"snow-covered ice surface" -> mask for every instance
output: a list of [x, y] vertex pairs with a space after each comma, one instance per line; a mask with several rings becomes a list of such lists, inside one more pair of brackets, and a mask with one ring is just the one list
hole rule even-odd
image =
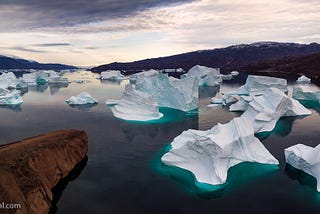
[[162, 156], [161, 160], [164, 164], [181, 168], [192, 172], [198, 182], [214, 185], [222, 184], [226, 182], [228, 169], [242, 162], [256, 162], [266, 164], [279, 164], [278, 160], [275, 159], [263, 145], [254, 135], [254, 130], [250, 121], [243, 117], [238, 117], [225, 124], [218, 124], [209, 130], [205, 131], [194, 130], [190, 129], [177, 136], [171, 144], [171, 150]]
[[306, 86], [297, 86], [293, 87], [292, 97], [295, 99], [299, 100], [314, 101], [320, 101], [320, 90], [318, 87]]
[[23, 103], [23, 100], [20, 95], [20, 91], [16, 90], [13, 91], [5, 93], [1, 93], [0, 96], [0, 105], [4, 106], [9, 105], [19, 105]]
[[127, 84], [123, 93], [122, 98], [115, 107], [111, 109], [114, 116], [125, 120], [142, 121], [146, 121], [159, 119], [164, 116], [159, 111], [158, 103], [155, 98], [151, 95], [147, 93], [135, 90], [131, 84]]
[[272, 88], [276, 88], [284, 92], [287, 91], [287, 80], [285, 79], [273, 77], [265, 76], [260, 76], [248, 75], [245, 85], [241, 86], [237, 91], [233, 93], [240, 95], [247, 95], [257, 93], [257, 94], [262, 93], [267, 89]]
[[285, 152], [285, 158], [287, 163], [296, 168], [301, 170], [310, 175], [316, 178], [317, 182], [317, 191], [320, 192], [320, 145], [317, 146], [313, 148], [314, 147], [307, 146], [302, 144], [299, 144], [295, 145], [285, 149], [284, 154]]
[[283, 92], [276, 88], [271, 88], [264, 91], [264, 93], [260, 95], [242, 96], [240, 100], [236, 103], [230, 106], [230, 111], [245, 111], [241, 117], [247, 118], [253, 125], [255, 133], [272, 131], [276, 124], [279, 119], [284, 116], [300, 116], [309, 115], [312, 113], [302, 105], [296, 100], [289, 97]]
[[97, 99], [93, 98], [88, 92], [82, 92], [76, 96], [73, 96], [69, 99], [65, 101], [70, 105], [79, 105], [94, 104], [98, 103]]
[[191, 77], [198, 79], [200, 87], [201, 86], [215, 86], [220, 85], [220, 84], [222, 81], [221, 74], [220, 76], [220, 71], [217, 69], [207, 67], [198, 65], [196, 65], [189, 70], [187, 74], [181, 76], [184, 78], [188, 76]]
[[198, 108], [198, 99], [199, 95], [198, 86], [198, 80], [192, 77], [188, 76], [182, 80], [170, 77], [170, 78], [165, 74], [154, 73], [153, 75], [147, 76], [142, 75], [137, 76], [136, 89], [143, 92], [147, 93], [155, 97], [157, 102], [160, 107], [166, 107], [176, 109], [187, 112]]
[[101, 72], [100, 76], [101, 80], [117, 81], [121, 81], [121, 80], [125, 79], [124, 75], [122, 75], [120, 71], [116, 70], [109, 70], [111, 71], [107, 71]]
[[311, 83], [311, 79], [307, 77], [304, 75], [301, 76], [295, 81], [299, 84], [310, 84]]

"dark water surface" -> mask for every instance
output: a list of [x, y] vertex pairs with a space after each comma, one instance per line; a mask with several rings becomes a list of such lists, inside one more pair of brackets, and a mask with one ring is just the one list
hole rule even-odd
[[[163, 166], [160, 161], [160, 157], [166, 150], [169, 143], [183, 131], [190, 128], [203, 130], [208, 129], [220, 122], [225, 123], [240, 115], [228, 111], [227, 107], [208, 108], [209, 98], [219, 92], [219, 88], [200, 88], [201, 99], [198, 114], [188, 115], [178, 111], [167, 109], [161, 109], [166, 115], [165, 120], [152, 124], [127, 122], [114, 118], [110, 110], [103, 102], [109, 98], [119, 98], [126, 82], [121, 84], [113, 83], [103, 83], [95, 79], [96, 75], [85, 71], [64, 75], [73, 80], [81, 78], [86, 80], [84, 84], [72, 83], [67, 86], [44, 86], [33, 89], [23, 95], [24, 102], [20, 108], [0, 108], [0, 144], [6, 143], [47, 132], [60, 129], [82, 129], [87, 132], [89, 139], [88, 159], [79, 176], [68, 183], [57, 203], [56, 213], [180, 213], [320, 213], [320, 193], [317, 193], [314, 183], [315, 179], [285, 165], [284, 157], [284, 149], [298, 143], [314, 146], [320, 143], [319, 135], [320, 127], [319, 105], [305, 103], [312, 111], [312, 116], [296, 118], [283, 118], [279, 121], [275, 130], [271, 133], [260, 134], [259, 137], [267, 148], [280, 162], [280, 167], [252, 163], [244, 163], [230, 169], [228, 176], [227, 184], [220, 190], [208, 192], [196, 187], [192, 176], [187, 171]], [[87, 91], [101, 102], [96, 106], [80, 108], [71, 108], [63, 100], [82, 91]], [[233, 83], [226, 82], [220, 87], [221, 91], [230, 91], [240, 86], [243, 82], [232, 81]]]

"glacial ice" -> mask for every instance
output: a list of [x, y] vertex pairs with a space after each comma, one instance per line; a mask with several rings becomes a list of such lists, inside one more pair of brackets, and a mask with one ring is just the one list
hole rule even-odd
[[130, 75], [129, 77], [130, 83], [135, 84], [137, 80], [138, 76], [140, 76], [140, 78], [143, 76], [147, 77], [150, 76], [156, 75], [160, 73], [158, 70], [150, 69], [152, 70], [144, 71]]
[[229, 74], [222, 74], [220, 75], [223, 81], [224, 80], [229, 80], [233, 79], [233, 75]]
[[165, 74], [154, 73], [153, 75], [147, 76], [142, 75], [137, 76], [136, 89], [142, 91], [151, 95], [156, 98], [157, 102], [160, 107], [166, 107], [176, 109], [187, 112], [198, 108], [198, 99], [199, 95], [198, 86], [198, 80], [192, 77], [188, 76], [183, 79], [170, 78]]
[[108, 99], [105, 101], [106, 105], [110, 106], [117, 105], [120, 101], [121, 100], [113, 99]]
[[121, 80], [125, 79], [124, 75], [122, 75], [120, 71], [116, 70], [109, 70], [111, 71], [107, 71], [101, 72], [100, 76], [101, 80], [117, 81], [121, 81]]
[[65, 101], [70, 105], [79, 105], [94, 104], [98, 103], [97, 99], [93, 98], [88, 92], [82, 92], [77, 95], [78, 96], [73, 96], [67, 100]]
[[255, 132], [256, 133], [268, 131], [272, 131], [276, 124], [279, 119], [284, 116], [298, 116], [309, 115], [312, 113], [303, 106], [296, 100], [289, 97], [283, 92], [276, 88], [272, 88], [264, 91], [262, 95], [242, 96], [240, 100], [236, 103], [230, 106], [230, 111], [241, 111], [245, 110], [241, 117], [247, 118], [253, 125]]
[[47, 83], [52, 84], [59, 84], [63, 83], [64, 84], [68, 84], [69, 82], [69, 80], [59, 75], [59, 73], [52, 70], [48, 70], [46, 71], [38, 71], [30, 73], [27, 73], [23, 74], [22, 80], [30, 86], [42, 85]]
[[14, 73], [10, 72], [5, 72], [0, 75], [0, 87], [3, 88], [8, 89], [12, 88], [16, 88], [17, 86], [20, 82], [21, 81], [17, 78], [16, 77]]
[[131, 84], [127, 84], [123, 93], [122, 98], [118, 103], [112, 110], [114, 116], [125, 120], [144, 121], [154, 120], [163, 117], [163, 114], [159, 112], [159, 108], [157, 102], [155, 98], [149, 94], [141, 91], [135, 90]]
[[299, 144], [295, 145], [285, 149], [284, 154], [285, 152], [285, 158], [287, 163], [296, 168], [301, 170], [310, 175], [316, 178], [317, 182], [317, 191], [320, 192], [320, 145], [317, 146], [313, 148], [314, 147], [307, 146], [302, 144]]
[[254, 135], [254, 130], [250, 121], [243, 117], [238, 117], [225, 124], [218, 124], [209, 130], [205, 131], [194, 130], [190, 129], [177, 136], [171, 144], [171, 149], [168, 153], [164, 154], [161, 160], [164, 164], [181, 168], [192, 172], [198, 182], [214, 185], [223, 184], [226, 182], [228, 169], [242, 162], [256, 162], [264, 164], [280, 164], [269, 152], [258, 139]]
[[239, 74], [239, 72], [237, 71], [232, 71], [230, 74], [233, 76], [238, 76]]
[[265, 76], [260, 76], [248, 75], [245, 85], [241, 86], [235, 93], [235, 94], [244, 95], [255, 94], [259, 94], [263, 93], [264, 90], [271, 88], [276, 88], [284, 92], [288, 91], [287, 90], [287, 80], [285, 79], [273, 77]]
[[227, 94], [222, 94], [221, 98], [217, 97], [212, 97], [210, 101], [211, 104], [218, 104], [227, 105], [231, 103], [236, 102], [237, 100], [234, 96]]
[[311, 83], [311, 79], [307, 77], [304, 75], [301, 76], [295, 81], [299, 84], [310, 84]]
[[320, 103], [320, 89], [318, 88], [313, 87], [309, 86], [300, 86], [298, 87], [293, 87], [293, 91], [292, 96], [294, 99], [300, 100], [315, 101], [319, 101]]
[[199, 82], [199, 85], [202, 86], [219, 86], [222, 81], [221, 74], [220, 76], [220, 71], [217, 69], [207, 67], [198, 65], [196, 65], [189, 70], [188, 73], [181, 76], [182, 79], [188, 76], [196, 78]]
[[23, 100], [20, 95], [20, 91], [16, 90], [12, 90], [14, 91], [9, 91], [5, 93], [2, 92], [0, 95], [0, 105], [19, 105], [23, 103]]

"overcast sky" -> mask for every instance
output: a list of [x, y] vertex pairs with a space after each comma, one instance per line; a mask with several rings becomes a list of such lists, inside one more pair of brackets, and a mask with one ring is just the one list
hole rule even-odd
[[77, 65], [92, 65], [103, 64], [118, 61], [129, 61], [169, 55], [196, 50], [217, 48], [235, 44], [265, 41], [298, 42], [303, 43], [320, 42], [320, 7], [319, 0], [188, 0], [69, 0], [0, 0], [0, 54], [12, 55], [44, 62], [56, 62]]

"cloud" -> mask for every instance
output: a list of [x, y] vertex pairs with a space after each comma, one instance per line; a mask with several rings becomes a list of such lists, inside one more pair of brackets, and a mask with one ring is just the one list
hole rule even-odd
[[31, 46], [38, 47], [50, 47], [65, 46], [71, 46], [71, 44], [69, 43], [44, 43], [40, 44], [35, 44]]
[[46, 53], [46, 51], [38, 50], [24, 47], [16, 46], [14, 47], [2, 47], [3, 49], [7, 49], [17, 51], [27, 52], [36, 53]]
[[189, 2], [193, 0], [110, 0], [71, 0], [73, 1], [65, 0], [44, 1], [42, 0], [11, 0], [9, 1], [0, 1], [0, 29], [2, 32], [15, 31], [24, 31], [32, 29], [53, 27], [70, 26], [110, 20], [116, 18], [128, 17], [135, 12], [142, 11], [149, 8]]

